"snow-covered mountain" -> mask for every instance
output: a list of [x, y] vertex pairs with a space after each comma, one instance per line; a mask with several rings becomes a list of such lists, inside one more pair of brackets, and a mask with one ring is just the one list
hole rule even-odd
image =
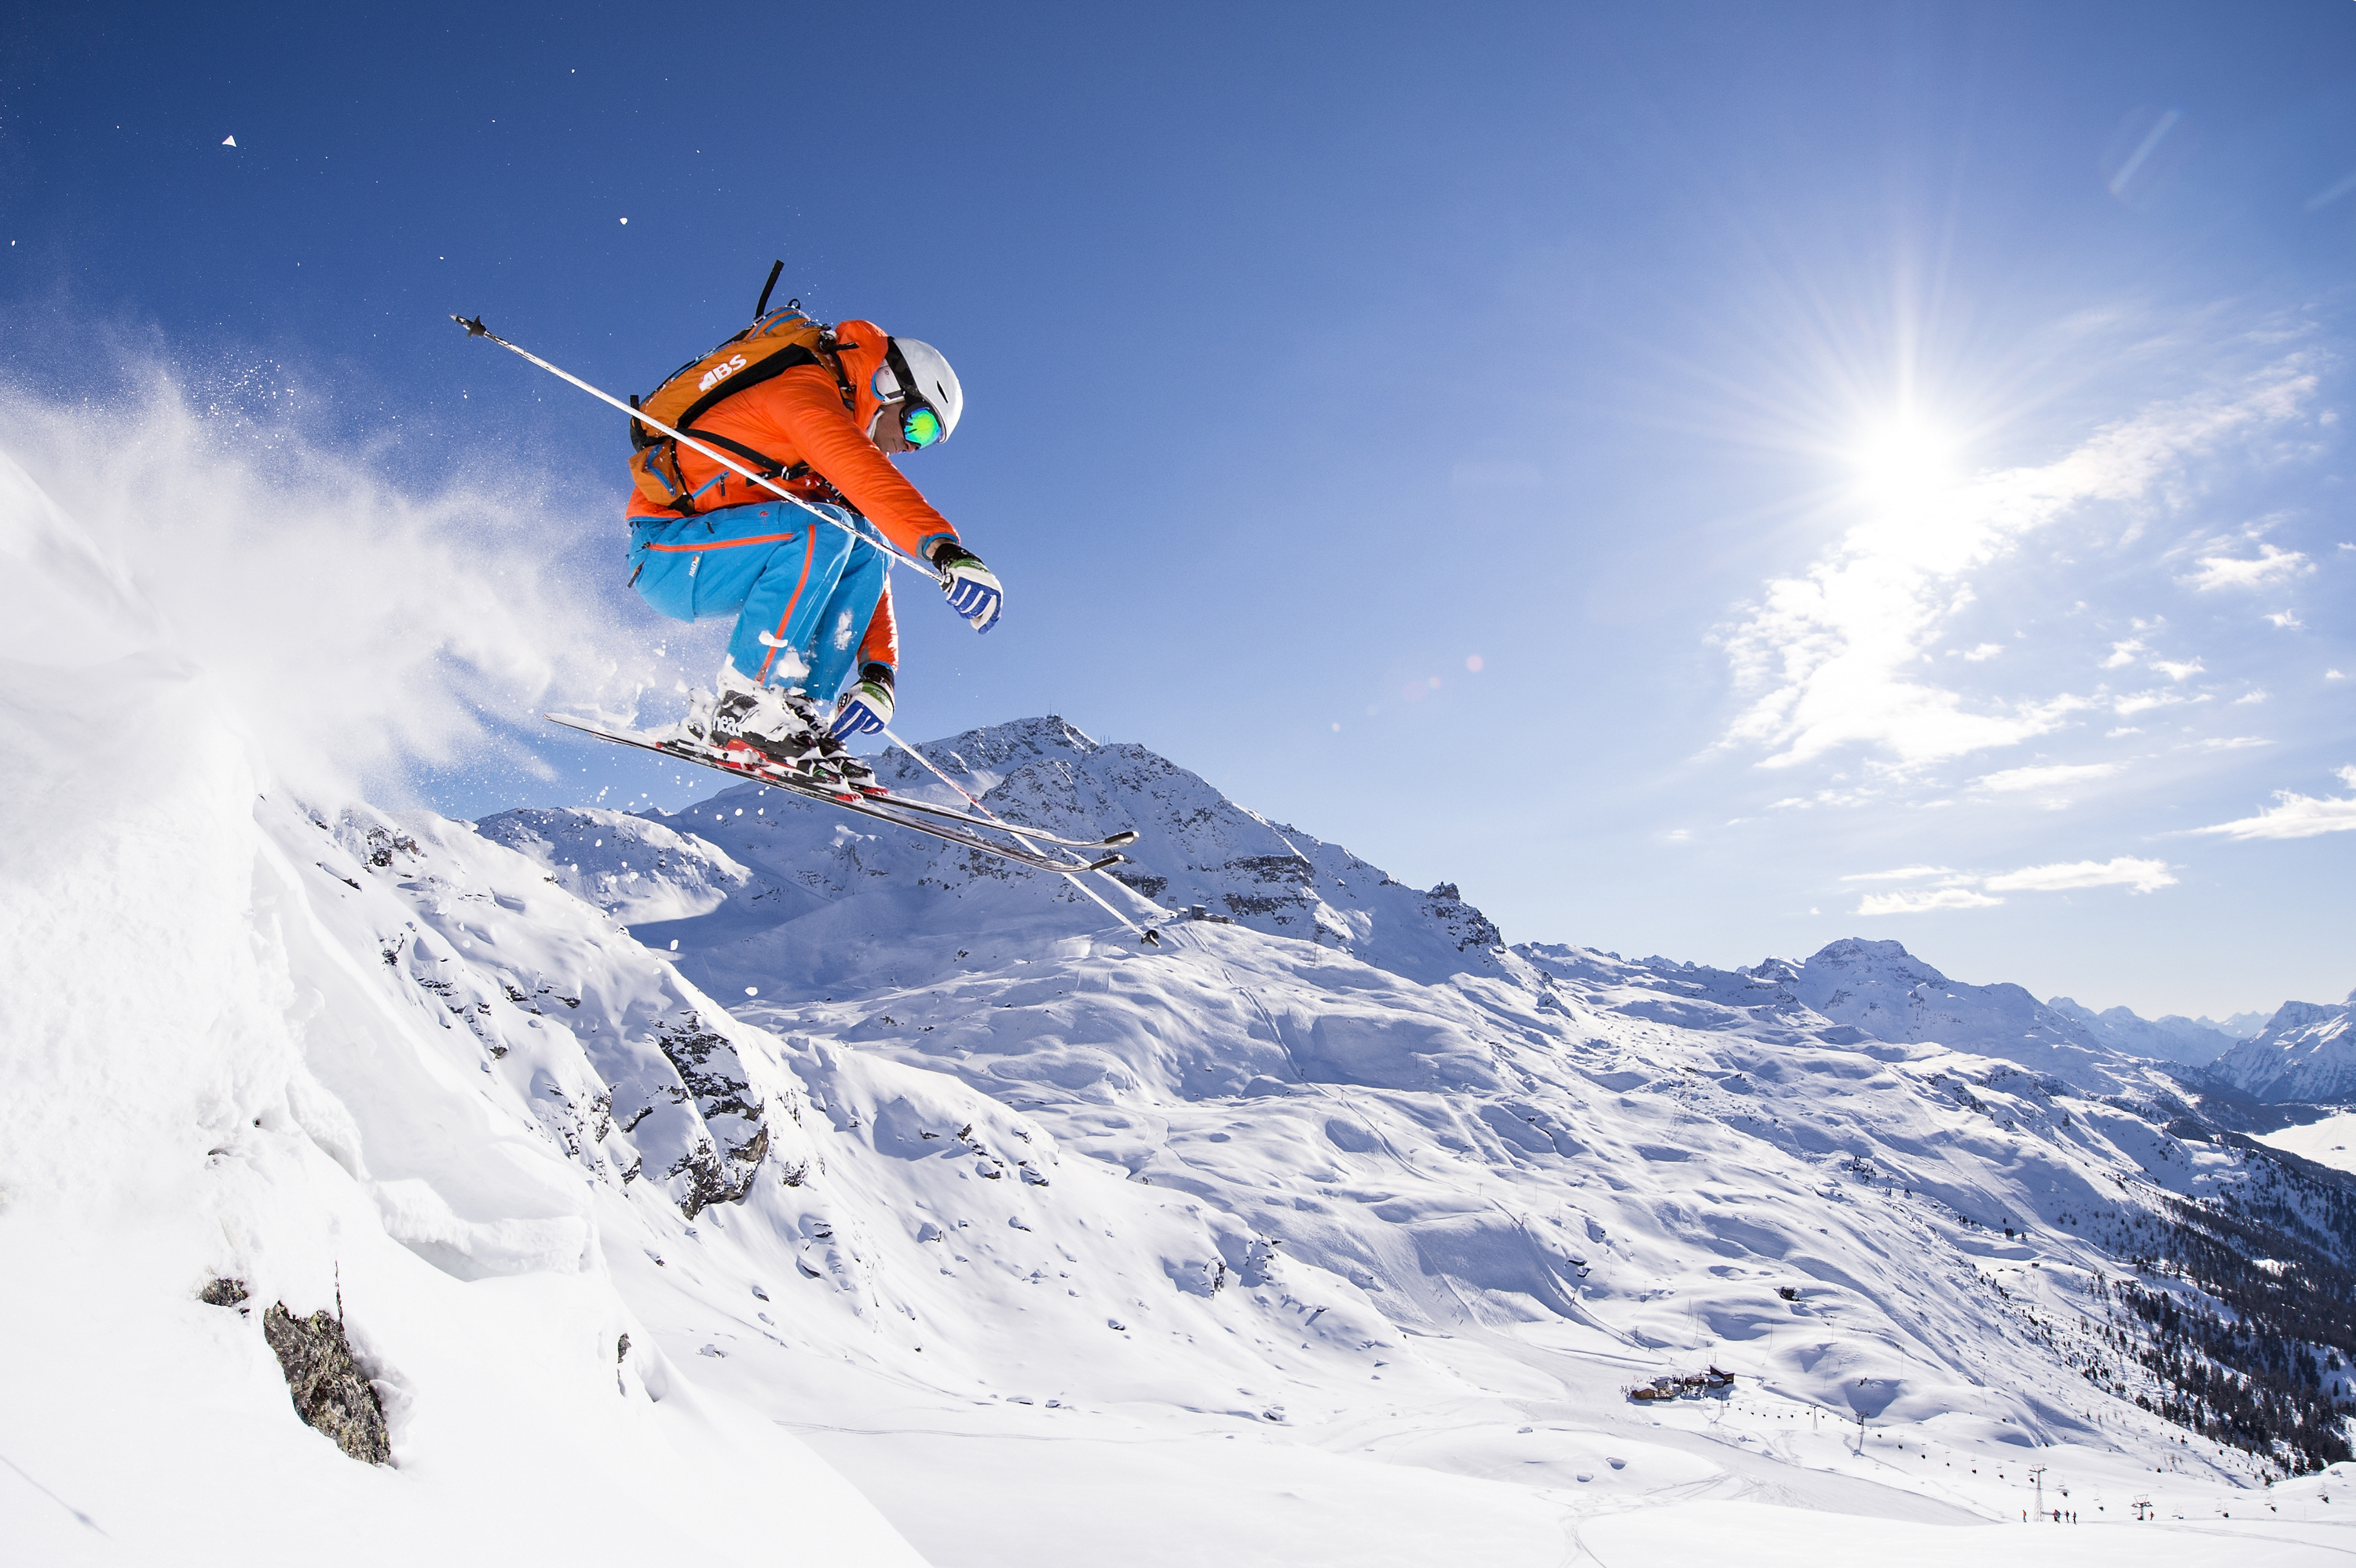
[[2091, 1037], [2126, 1054], [2201, 1067], [2208, 1066], [2242, 1039], [2263, 1025], [2263, 1019], [2240, 1033], [2231, 1033], [2211, 1023], [2171, 1014], [2148, 1021], [2122, 1005], [2098, 1012], [2065, 997], [2053, 997], [2046, 1004], [2052, 1011], [2083, 1026]]
[[[1895, 942], [1847, 939], [1830, 944], [1802, 964], [1774, 957], [1731, 974], [1657, 958], [1643, 961], [1642, 971], [1670, 988], [1693, 987], [1692, 994], [1770, 1010], [1831, 1040], [1851, 1043], [1863, 1037], [1892, 1043], [1937, 1045], [1999, 1059], [2063, 1080], [2080, 1091], [2164, 1093], [2170, 1082], [2015, 985], [1974, 986], [1949, 979]], [[1563, 956], [1569, 951], [1533, 944], [1518, 950], [1567, 977], [1594, 972]]]
[[[1592, 1360], [1543, 1360], [1547, 1385], [1590, 1414], [1599, 1377], [1714, 1360], [1775, 1397], [1890, 1421], [1984, 1419], [2057, 1443], [2114, 1442], [2110, 1416], [2084, 1407], [2092, 1342], [2000, 1350], [2029, 1326], [2100, 1314], [2096, 1281], [2177, 1192], [2227, 1202], [2279, 1179], [2241, 1147], [2204, 1141], [2176, 1082], [2011, 987], [1954, 983], [1890, 943], [1837, 942], [1804, 965], [1772, 959], [1743, 972], [1504, 939], [1453, 888], [1406, 889], [1358, 857], [1240, 808], [1200, 778], [1136, 746], [1101, 746], [1060, 720], [1034, 720], [951, 738], [927, 751], [996, 812], [1076, 837], [1135, 827], [1141, 837], [1109, 898], [1164, 939], [1145, 950], [1065, 883], [746, 785], [680, 815], [519, 811], [478, 826], [616, 914], [705, 989], [787, 1040], [820, 1040], [958, 1081], [1022, 1113], [1065, 1149], [1235, 1218], [1238, 1245], [1207, 1265], [1214, 1293], [1251, 1267], [1306, 1304], [1348, 1301], [1455, 1376], [1469, 1364], [1434, 1341], [1587, 1347]], [[1287, 1420], [1348, 1421], [1349, 1401], [1294, 1371]], [[948, 799], [912, 762], [883, 763], [894, 786]], [[1792, 1325], [1839, 1327], [1805, 1350]]]
[[2011, 1061], [2062, 1078], [2082, 1089], [2118, 1091], [2145, 1079], [2143, 1071], [2074, 1019], [2045, 1006], [2016, 984], [1974, 986], [1952, 981], [1892, 942], [1851, 940], [1832, 944], [1810, 959], [1794, 984], [1794, 995], [1827, 1019], [1853, 1025], [1881, 1040], [1938, 1042]]
[[[0, 1049], [0, 1333], [16, 1350], [0, 1413], [0, 1530], [27, 1562], [347, 1560], [791, 1552], [862, 1563], [1614, 1562], [1663, 1541], [1785, 1541], [1820, 1563], [1979, 1558], [1986, 1537], [1932, 1527], [2014, 1519], [2035, 1466], [2118, 1509], [2138, 1490], [2205, 1516], [2343, 1437], [2310, 1421], [2356, 1345], [2321, 1302], [2356, 1248], [2346, 1192], [2201, 1123], [2197, 1099], [2009, 987], [1958, 986], [1890, 944], [1849, 944], [1739, 972], [1504, 938], [1454, 888], [1408, 889], [1349, 852], [1257, 816], [1171, 762], [1045, 719], [969, 732], [930, 751], [991, 808], [1056, 832], [1141, 835], [1107, 900], [1162, 939], [1147, 946], [1066, 881], [749, 786], [669, 816], [545, 808], [460, 824], [283, 783], [109, 560], [13, 469], [0, 464], [1, 658], [0, 922], [13, 976]], [[2204, 1223], [2263, 1242], [2265, 1289], [2306, 1312], [2308, 1384], [2188, 1382], [2235, 1349], [2160, 1336], [2241, 1290]], [[2286, 1482], [2270, 1496], [2308, 1533], [2237, 1539], [2240, 1562], [2289, 1563], [2331, 1534], [2329, 1505]], [[313, 1431], [323, 1383], [287, 1326], [343, 1356], [326, 1382], [382, 1448]], [[1736, 1380], [1702, 1396], [1637, 1402], [1627, 1391], [1716, 1365]], [[2240, 1387], [2265, 1390], [2266, 1458], [2237, 1427]], [[894, 785], [949, 796], [904, 757], [884, 764]]]
[[2261, 1101], [2340, 1104], [2356, 1100], [2356, 991], [2346, 999], [2338, 1005], [2286, 1001], [2258, 1034], [2238, 1043], [2214, 1062], [2211, 1071], [2218, 1077]]

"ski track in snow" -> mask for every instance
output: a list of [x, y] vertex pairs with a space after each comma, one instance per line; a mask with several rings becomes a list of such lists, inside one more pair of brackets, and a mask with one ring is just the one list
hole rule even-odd
[[[1736, 973], [1503, 938], [1453, 888], [1408, 889], [1343, 849], [1257, 816], [1166, 760], [1040, 719], [951, 738], [931, 753], [1005, 816], [1075, 835], [1141, 829], [1113, 898], [1165, 940], [1144, 950], [1066, 883], [746, 785], [670, 818], [577, 809], [511, 812], [474, 826], [287, 794], [193, 671], [155, 648], [124, 575], [10, 469], [0, 539], [13, 558], [0, 787], [0, 935], [14, 961], [0, 1133], [0, 1339], [13, 1350], [0, 1416], [0, 1526], [25, 1562], [313, 1561], [325, 1540], [350, 1563], [747, 1549], [863, 1563], [1650, 1563], [1739, 1551], [1753, 1562], [2307, 1563], [2355, 1550], [2356, 1473], [2253, 1488], [2248, 1457], [2182, 1435], [2086, 1380], [2112, 1217], [2243, 1179], [2240, 1154], [2168, 1133], [2169, 1081], [2010, 987], [1961, 987], [1886, 944]], [[340, 1313], [390, 1418], [394, 1465], [359, 1466], [295, 1421], [258, 1320], [267, 1303]], [[2031, 1465], [2089, 1523], [1988, 1535], [2029, 1505]], [[1626, 1388], [1713, 1364], [1737, 1375], [1719, 1394], [1642, 1404]], [[246, 1312], [197, 1302], [216, 1275], [245, 1283]], [[885, 782], [946, 802], [938, 784], [894, 757]]]

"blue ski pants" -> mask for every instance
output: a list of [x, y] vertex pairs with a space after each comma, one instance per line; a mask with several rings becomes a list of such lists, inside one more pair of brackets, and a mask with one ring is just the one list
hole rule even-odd
[[649, 605], [667, 617], [685, 621], [736, 616], [728, 656], [735, 669], [750, 679], [803, 690], [820, 703], [831, 700], [856, 662], [858, 649], [884, 591], [886, 569], [884, 548], [872, 522], [843, 507], [818, 507], [858, 531], [860, 538], [820, 520], [800, 507], [780, 502], [723, 508], [689, 517], [634, 519], [629, 545], [635, 588]]

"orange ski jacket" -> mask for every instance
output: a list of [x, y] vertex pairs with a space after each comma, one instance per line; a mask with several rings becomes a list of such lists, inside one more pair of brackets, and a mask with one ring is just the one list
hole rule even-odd
[[[840, 358], [854, 400], [848, 409], [833, 375], [821, 365], [798, 365], [720, 402], [697, 420], [694, 428], [754, 450], [786, 470], [807, 464], [809, 475], [777, 481], [787, 490], [816, 498], [823, 497], [822, 480], [873, 522], [901, 549], [921, 559], [932, 543], [958, 534], [864, 433], [878, 406], [871, 385], [889, 338], [873, 323], [849, 320], [836, 329], [845, 347]], [[773, 500], [774, 494], [682, 444], [677, 456], [697, 512]], [[627, 509], [631, 517], [677, 515], [648, 502], [634, 490]]]
[[[710, 432], [769, 458], [783, 470], [807, 464], [808, 474], [775, 481], [785, 490], [812, 500], [830, 499], [829, 486], [869, 519], [900, 549], [921, 560], [937, 540], [958, 539], [956, 530], [863, 433], [880, 405], [872, 389], [875, 370], [884, 363], [888, 336], [872, 322], [852, 320], [837, 326], [842, 369], [853, 397], [848, 409], [834, 374], [820, 365], [798, 365], [723, 400], [695, 421], [694, 431]], [[682, 444], [678, 453], [679, 466], [699, 513], [776, 500], [776, 495]], [[888, 581], [862, 643], [861, 661], [897, 665], [896, 626]], [[649, 504], [634, 489], [626, 511], [630, 518], [676, 517], [676, 512]]]

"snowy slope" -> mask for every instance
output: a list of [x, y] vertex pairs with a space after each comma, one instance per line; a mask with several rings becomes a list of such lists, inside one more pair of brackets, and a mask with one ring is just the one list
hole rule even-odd
[[[672, 1199], [742, 1150], [746, 1123], [687, 1087], [652, 1037], [692, 1011], [728, 1041], [745, 1037], [586, 905], [558, 894], [520, 861], [504, 889], [467, 875], [490, 847], [416, 841], [363, 808], [316, 818], [274, 786], [198, 672], [175, 656], [124, 568], [98, 551], [11, 464], [0, 462], [0, 936], [12, 976], [0, 1040], [0, 1338], [11, 1349], [0, 1421], [0, 1533], [11, 1562], [316, 1561], [324, 1548], [354, 1563], [764, 1548], [787, 1530], [819, 1551], [866, 1563], [918, 1561], [869, 1504], [797, 1441], [685, 1376], [622, 1288], [629, 1234], [673, 1235], [686, 1223]], [[394, 1466], [360, 1465], [298, 1422], [261, 1325], [264, 1306], [339, 1314], [391, 1420]], [[505, 969], [515, 1001], [467, 957], [494, 911], [532, 923], [531, 963]], [[198, 1300], [217, 1277], [243, 1282], [244, 1309]], [[689, 1496], [730, 1497], [725, 1508], [669, 1506]], [[622, 1134], [608, 1093], [642, 1119]], [[619, 1169], [659, 1171], [626, 1189]]]
[[2214, 1075], [2262, 1101], [2338, 1104], [2356, 1099], [2356, 991], [2347, 1000], [2340, 1004], [2285, 1003], [2258, 1034], [2238, 1043], [2213, 1063]]

